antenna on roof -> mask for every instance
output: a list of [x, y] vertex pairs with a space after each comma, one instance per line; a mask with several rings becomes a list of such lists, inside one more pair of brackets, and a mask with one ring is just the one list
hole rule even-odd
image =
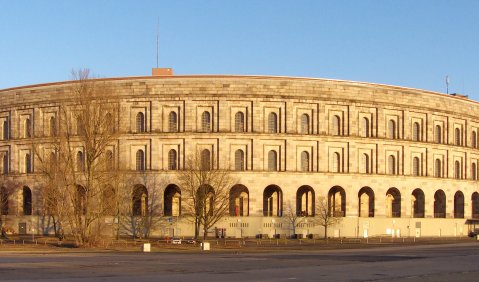
[[446, 88], [446, 93], [449, 94], [449, 84], [450, 82], [449, 77], [447, 74], [445, 78]]
[[156, 45], [157, 45], [156, 48], [156, 68], [160, 67], [159, 66], [159, 17], [158, 15], [157, 26], [157, 30]]
[[159, 68], [159, 17], [158, 15], [157, 23], [157, 27], [156, 46], [156, 68], [152, 68], [152, 76], [172, 76], [173, 74], [173, 69], [171, 68]]

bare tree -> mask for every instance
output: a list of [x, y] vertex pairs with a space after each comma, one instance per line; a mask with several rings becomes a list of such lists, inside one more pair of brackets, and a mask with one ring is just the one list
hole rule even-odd
[[42, 173], [43, 179], [43, 186], [41, 192], [41, 198], [43, 207], [42, 211], [43, 218], [52, 219], [54, 233], [57, 237], [63, 234], [62, 229], [62, 225], [65, 223], [67, 214], [71, 208], [66, 200], [68, 197], [69, 183], [67, 171], [65, 171], [66, 166], [57, 161], [57, 154], [54, 152], [50, 152], [50, 157], [45, 157], [45, 152], [39, 152], [39, 146], [33, 145], [34, 152], [39, 162], [38, 170]]
[[221, 219], [229, 213], [229, 190], [235, 183], [231, 176], [229, 171], [225, 170], [216, 169], [214, 162], [209, 159], [202, 158], [198, 154], [187, 158], [186, 164], [184, 169], [179, 171], [178, 177], [180, 186], [182, 188], [183, 206], [184, 210], [183, 214], [192, 219], [195, 226], [195, 238], [198, 238], [200, 229], [203, 226], [203, 239], [206, 239], [209, 230]]
[[33, 144], [35, 154], [46, 180], [43, 195], [47, 210], [59, 218], [61, 227], [67, 223], [77, 245], [94, 244], [102, 235], [104, 224], [104, 211], [102, 203], [104, 192], [110, 180], [109, 174], [106, 169], [106, 162], [110, 161], [107, 152], [114, 144], [117, 137], [112, 118], [117, 110], [114, 103], [109, 100], [112, 94], [111, 89], [103, 82], [90, 79], [89, 70], [72, 71], [74, 80], [66, 99], [59, 105], [58, 122], [59, 130], [53, 134], [50, 144]]
[[285, 220], [287, 224], [291, 226], [292, 234], [296, 234], [296, 228], [297, 226], [305, 221], [305, 216], [299, 213], [293, 206], [290, 200], [286, 204], [283, 214], [283, 220]]
[[315, 216], [313, 219], [317, 225], [322, 226], [324, 229], [324, 237], [326, 240], [328, 233], [328, 227], [333, 226], [341, 222], [342, 221], [342, 217], [336, 217], [335, 218], [334, 213], [330, 208], [327, 199], [324, 197], [318, 197], [318, 198], [316, 202], [315, 212]]

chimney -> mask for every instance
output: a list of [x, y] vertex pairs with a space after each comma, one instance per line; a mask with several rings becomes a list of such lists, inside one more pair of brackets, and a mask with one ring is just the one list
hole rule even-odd
[[173, 69], [171, 68], [152, 68], [152, 76], [173, 76]]

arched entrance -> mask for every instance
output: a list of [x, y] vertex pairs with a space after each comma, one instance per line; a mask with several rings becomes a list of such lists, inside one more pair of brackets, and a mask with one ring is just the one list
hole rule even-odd
[[401, 196], [400, 191], [396, 188], [392, 187], [394, 188], [389, 188], [386, 194], [386, 216], [391, 217], [397, 217], [397, 218], [401, 217]]
[[215, 207], [215, 192], [213, 187], [209, 185], [202, 185], [197, 189], [196, 210], [197, 214], [204, 215], [202, 216], [209, 215], [213, 215]]
[[411, 201], [411, 206], [412, 210], [411, 213], [414, 218], [424, 218], [425, 216], [425, 198], [424, 193], [421, 189], [417, 188], [412, 192]]
[[374, 191], [369, 187], [362, 187], [358, 193], [359, 207], [359, 216], [362, 217], [374, 217], [375, 199], [374, 195]]
[[446, 196], [443, 190], [437, 190], [434, 195], [434, 217], [437, 218], [445, 218], [446, 216]]
[[146, 216], [148, 212], [148, 192], [145, 186], [139, 184], [134, 186], [132, 196], [132, 215], [135, 216]]
[[249, 214], [249, 192], [246, 186], [239, 184], [233, 186], [230, 190], [229, 201], [229, 206], [230, 216], [248, 216]]
[[115, 189], [111, 185], [107, 185], [103, 187], [102, 196], [102, 202], [101, 200], [102, 206], [102, 211], [103, 215], [114, 216], [117, 212], [117, 202]]
[[275, 185], [269, 185], [264, 189], [263, 198], [263, 215], [266, 216], [282, 216], [282, 208], [283, 202], [282, 193], [281, 188]]
[[345, 217], [346, 207], [346, 196], [345, 191], [342, 187], [338, 186], [334, 186], [329, 190], [328, 195], [328, 209], [331, 216], [336, 217]]
[[464, 218], [464, 195], [461, 191], [457, 191], [454, 196], [454, 218]]
[[479, 218], [479, 194], [478, 192], [474, 192], [472, 195], [471, 199], [472, 203], [472, 218], [477, 219]]
[[302, 185], [297, 191], [296, 196], [296, 212], [298, 216], [314, 216], [315, 214], [315, 193], [312, 187], [306, 185]]
[[181, 192], [180, 188], [176, 185], [174, 184], [170, 184], [165, 188], [164, 195], [164, 215], [167, 216], [180, 216], [181, 214]]

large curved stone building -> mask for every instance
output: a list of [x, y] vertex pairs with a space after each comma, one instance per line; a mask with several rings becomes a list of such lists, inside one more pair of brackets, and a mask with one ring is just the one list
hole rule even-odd
[[[314, 202], [320, 197], [327, 199], [332, 214], [344, 219], [329, 229], [329, 236], [368, 236], [389, 234], [395, 236], [465, 236], [479, 215], [478, 172], [479, 153], [478, 142], [479, 120], [479, 104], [464, 97], [408, 88], [360, 82], [290, 77], [204, 75], [200, 76], [161, 76], [103, 79], [114, 91], [119, 111], [113, 118], [120, 135], [112, 149], [117, 166], [133, 174], [143, 169], [167, 178], [169, 182], [163, 186], [145, 187], [150, 194], [153, 188], [162, 195], [165, 218], [178, 217], [178, 222], [155, 231], [155, 235], [178, 235], [190, 236], [193, 232], [193, 225], [181, 219], [181, 189], [175, 181], [176, 170], [182, 170], [187, 154], [198, 153], [220, 169], [229, 169], [238, 182], [232, 189], [230, 215], [215, 225], [229, 236], [254, 236], [258, 234], [291, 234], [291, 227], [282, 219], [286, 204], [292, 205], [300, 215], [313, 216], [318, 205]], [[42, 211], [39, 196], [42, 186], [37, 180], [38, 172], [31, 145], [34, 140], [47, 142], [55, 127], [59, 101], [69, 96], [69, 81], [0, 90], [0, 150], [3, 189], [12, 188], [15, 192], [10, 195], [2, 194], [2, 200], [9, 202], [2, 210], [5, 223], [20, 232], [32, 233]], [[324, 229], [306, 218], [296, 229], [297, 233], [323, 235]]]

